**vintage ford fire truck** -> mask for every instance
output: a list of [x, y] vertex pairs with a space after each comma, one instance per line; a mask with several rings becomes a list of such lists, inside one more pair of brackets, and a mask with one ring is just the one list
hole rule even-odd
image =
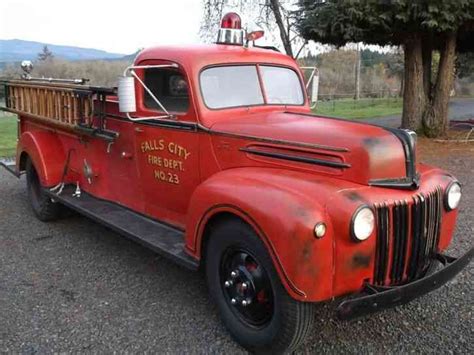
[[442, 254], [452, 240], [461, 193], [460, 183], [450, 173], [416, 162], [416, 135], [410, 131], [386, 128], [312, 114], [302, 72], [294, 60], [273, 50], [252, 45], [262, 32], [244, 33], [238, 15], [232, 13], [224, 16], [216, 45], [189, 47], [161, 47], [142, 50], [120, 79], [118, 89], [89, 86], [82, 80], [32, 78], [28, 62], [22, 79], [4, 81], [6, 100], [5, 110], [19, 115], [16, 165], [3, 164], [18, 176], [25, 172], [27, 189], [32, 208], [39, 220], [48, 221], [59, 217], [65, 205], [191, 269], [204, 271], [211, 294], [231, 335], [244, 347], [254, 352], [283, 352], [295, 349], [310, 331], [317, 313], [316, 303], [345, 297], [336, 309], [340, 318], [350, 318], [400, 304], [440, 287], [471, 261], [472, 249], [459, 259]]

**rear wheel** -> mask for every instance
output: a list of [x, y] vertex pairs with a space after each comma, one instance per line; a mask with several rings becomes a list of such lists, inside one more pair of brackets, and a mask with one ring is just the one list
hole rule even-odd
[[26, 163], [26, 172], [27, 188], [30, 204], [35, 214], [39, 220], [44, 221], [51, 221], [56, 219], [60, 217], [61, 209], [61, 204], [53, 202], [49, 196], [45, 194], [41, 185], [37, 171], [32, 162], [29, 158]]
[[315, 308], [312, 304], [299, 302], [291, 298], [281, 283], [265, 246], [249, 225], [237, 219], [229, 219], [213, 227], [206, 250], [206, 274], [209, 290], [219, 309], [224, 323], [237, 342], [250, 351], [260, 353], [282, 353], [294, 351], [304, 340], [306, 336], [310, 331], [314, 320]]

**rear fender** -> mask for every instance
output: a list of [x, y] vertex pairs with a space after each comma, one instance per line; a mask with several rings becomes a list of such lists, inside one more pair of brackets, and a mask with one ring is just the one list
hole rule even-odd
[[[293, 298], [303, 301], [320, 301], [330, 298], [332, 288], [333, 262], [333, 246], [331, 228], [331, 222], [325, 212], [324, 200], [326, 196], [323, 188], [318, 191], [315, 182], [302, 181], [294, 176], [286, 176], [273, 169], [241, 168], [226, 170], [214, 175], [197, 188], [191, 199], [187, 228], [186, 245], [188, 252], [199, 259], [203, 254], [203, 246], [206, 242], [206, 225], [214, 217], [222, 213], [231, 214], [240, 218], [251, 226], [267, 247], [283, 285]], [[328, 232], [324, 238], [318, 239], [314, 237], [314, 225], [322, 220], [328, 225]], [[312, 196], [306, 193], [305, 189], [312, 189]]]
[[[17, 159], [18, 165], [24, 158], [25, 152], [31, 160], [39, 176], [41, 184], [46, 187], [57, 185], [61, 180], [65, 162], [65, 155], [63, 145], [56, 133], [46, 131], [27, 131], [20, 136], [17, 153]], [[23, 169], [19, 165], [18, 169], [19, 170]]]

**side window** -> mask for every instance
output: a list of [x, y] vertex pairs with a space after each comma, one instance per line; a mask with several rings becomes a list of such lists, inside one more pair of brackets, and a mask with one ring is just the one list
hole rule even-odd
[[[185, 78], [178, 70], [167, 68], [152, 68], [144, 70], [144, 80], [145, 84], [153, 94], [161, 103], [167, 111], [175, 113], [186, 113], [189, 108], [189, 99], [188, 84]], [[144, 90], [144, 107], [155, 110], [161, 110], [159, 106], [151, 96]]]

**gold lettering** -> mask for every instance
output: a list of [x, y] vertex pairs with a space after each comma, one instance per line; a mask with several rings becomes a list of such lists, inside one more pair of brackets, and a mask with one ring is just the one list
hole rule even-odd
[[145, 161], [147, 164], [162, 168], [158, 169], [153, 169], [154, 178], [159, 181], [174, 184], [180, 184], [180, 176], [174, 172], [185, 172], [184, 162], [192, 154], [186, 148], [175, 142], [168, 142], [164, 139], [152, 139], [140, 143], [140, 149], [142, 153], [163, 151], [166, 155], [166, 153], [173, 155], [176, 159], [164, 157], [153, 154], [147, 154]]
[[149, 154], [147, 157], [148, 164], [153, 165], [163, 166], [162, 165], [162, 159], [161, 157]]
[[141, 145], [142, 151], [142, 152], [146, 152], [151, 150], [150, 146], [148, 141], [144, 141], [144, 143], [143, 141]]
[[165, 143], [164, 139], [160, 139], [160, 140], [156, 141], [158, 140], [143, 141], [141, 144], [141, 150], [143, 153], [151, 151], [163, 151], [165, 148]]
[[[163, 167], [175, 170], [179, 170], [182, 171], [184, 170], [183, 166], [183, 162], [179, 160], [176, 160], [167, 158], [163, 158]], [[160, 165], [161, 167], [161, 164]]]
[[173, 184], [179, 184], [180, 182], [179, 176], [177, 174], [169, 173], [165, 173], [164, 171], [158, 170], [154, 170], [154, 176], [157, 180]]
[[184, 147], [179, 145], [179, 144], [173, 142], [169, 142], [171, 143], [168, 143], [168, 151], [172, 154], [180, 157], [185, 159], [185, 161], [189, 157], [191, 153], [187, 151]]
[[159, 180], [164, 181], [166, 180], [166, 175], [163, 171], [159, 170], [154, 170], [154, 174], [155, 178]]

